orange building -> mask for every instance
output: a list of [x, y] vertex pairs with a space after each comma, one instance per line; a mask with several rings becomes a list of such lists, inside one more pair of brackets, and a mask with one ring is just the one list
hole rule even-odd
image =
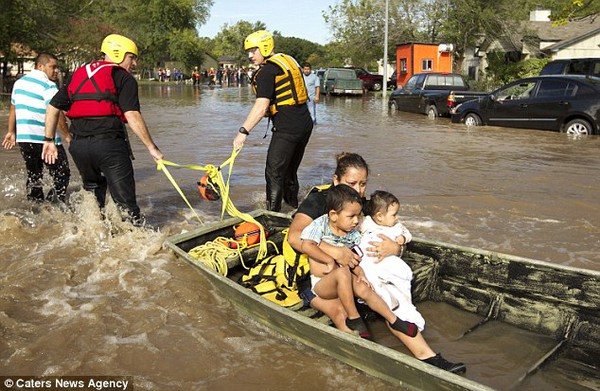
[[418, 73], [433, 72], [452, 72], [452, 54], [453, 46], [450, 44], [406, 43], [396, 45], [396, 72], [398, 85], [404, 86], [405, 82], [413, 75]]

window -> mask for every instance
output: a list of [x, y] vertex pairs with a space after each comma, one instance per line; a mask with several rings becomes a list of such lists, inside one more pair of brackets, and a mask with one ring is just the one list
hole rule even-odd
[[569, 82], [562, 80], [542, 80], [537, 94], [537, 98], [559, 98], [564, 96], [567, 89]]
[[417, 80], [417, 78], [418, 77], [414, 76], [407, 81], [405, 85], [405, 89], [410, 90], [414, 88], [416, 84]]
[[533, 89], [535, 88], [536, 82], [532, 81], [512, 85], [500, 91], [496, 95], [498, 100], [519, 100], [528, 99]]
[[400, 60], [400, 73], [407, 73], [407, 59], [405, 58], [401, 59]]
[[597, 62], [594, 62], [592, 67], [591, 74], [591, 75], [596, 77], [600, 77], [600, 61], [595, 61]]
[[587, 74], [587, 72], [590, 66], [590, 62], [588, 61], [574, 61], [569, 64], [566, 74], [579, 74], [583, 75]]
[[431, 59], [423, 59], [422, 62], [422, 71], [432, 71], [433, 69], [433, 60]]

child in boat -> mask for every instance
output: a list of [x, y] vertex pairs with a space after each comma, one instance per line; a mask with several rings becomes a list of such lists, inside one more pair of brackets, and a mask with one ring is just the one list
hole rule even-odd
[[395, 315], [404, 321], [410, 324], [409, 328], [416, 334], [416, 329], [423, 331], [425, 324], [425, 320], [412, 303], [411, 290], [411, 282], [413, 275], [411, 268], [398, 256], [391, 256], [381, 259], [367, 255], [366, 248], [370, 247], [372, 242], [380, 241], [379, 234], [383, 234], [401, 245], [411, 242], [412, 236], [408, 229], [399, 221], [398, 214], [400, 203], [394, 195], [388, 192], [378, 190], [372, 194], [364, 209], [365, 216], [360, 229], [362, 234], [360, 247], [364, 254], [360, 264], [368, 280], [377, 294], [383, 299]]
[[[423, 351], [432, 351], [420, 332], [424, 329], [425, 321], [412, 302], [411, 291], [412, 269], [397, 255], [388, 256], [383, 259], [369, 256], [367, 250], [373, 243], [382, 240], [378, 235], [385, 235], [399, 244], [404, 245], [412, 240], [412, 236], [408, 229], [399, 221], [398, 214], [400, 205], [399, 201], [393, 194], [383, 191], [377, 191], [372, 194], [364, 209], [366, 216], [361, 225], [362, 237], [360, 243], [360, 249], [363, 254], [360, 264], [367, 279], [375, 291], [384, 301], [401, 322], [399, 323], [407, 332], [401, 331], [406, 335], [397, 335], [415, 356], [419, 356]], [[422, 361], [453, 373], [462, 373], [466, 372], [466, 367], [462, 362], [455, 363], [447, 361], [439, 352], [433, 356], [422, 360]]]
[[335, 259], [323, 251], [319, 246], [321, 241], [338, 246], [356, 247], [360, 242], [361, 235], [358, 229], [362, 207], [362, 201], [360, 195], [350, 186], [340, 184], [330, 189], [327, 196], [326, 203], [328, 213], [316, 219], [303, 230], [301, 235], [302, 243], [302, 252], [308, 255], [310, 265], [312, 290], [314, 294], [325, 299], [332, 299], [339, 298], [347, 314], [346, 325], [348, 329], [358, 333], [361, 337], [369, 338], [370, 334], [356, 307], [354, 300], [354, 295], [360, 298], [373, 310], [383, 316], [392, 328], [403, 333], [416, 333], [417, 329], [411, 330], [411, 324], [403, 321], [396, 316], [382, 299], [375, 293], [366, 279], [362, 269], [359, 265], [351, 269], [347, 266], [338, 265]]

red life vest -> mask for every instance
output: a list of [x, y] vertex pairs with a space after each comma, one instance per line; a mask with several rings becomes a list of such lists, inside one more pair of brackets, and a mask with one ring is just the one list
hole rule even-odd
[[112, 70], [119, 64], [103, 61], [95, 61], [76, 70], [68, 87], [68, 94], [72, 104], [70, 110], [66, 112], [67, 117], [71, 118], [116, 116], [126, 123], [127, 121], [118, 105], [118, 98], [112, 75]]

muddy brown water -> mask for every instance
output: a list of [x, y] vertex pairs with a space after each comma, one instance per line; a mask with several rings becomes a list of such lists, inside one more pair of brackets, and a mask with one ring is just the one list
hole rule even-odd
[[[156, 231], [132, 230], [116, 218], [114, 207], [109, 203], [107, 220], [101, 220], [93, 199], [83, 191], [74, 163], [69, 212], [49, 205], [35, 206], [25, 201], [25, 169], [18, 150], [0, 152], [1, 191], [0, 334], [0, 376], [132, 375], [137, 390], [181, 390], [279, 389], [302, 390], [314, 389], [393, 390], [390, 385], [277, 335], [238, 313], [224, 297], [218, 297], [207, 280], [162, 247], [165, 237], [199, 226], [193, 215], [138, 141], [133, 137], [139, 204]], [[533, 258], [564, 265], [600, 270], [600, 136], [576, 138], [553, 132], [485, 127], [469, 129], [443, 118], [432, 121], [421, 115], [389, 112], [382, 98], [371, 95], [356, 98], [328, 97], [318, 107], [318, 122], [299, 173], [302, 189], [331, 180], [336, 152], [353, 151], [362, 154], [371, 166], [368, 192], [383, 188], [399, 196], [403, 220], [415, 236]], [[154, 138], [168, 160], [186, 164], [219, 164], [229, 157], [234, 136], [253, 102], [248, 88], [213, 88], [157, 84], [141, 86], [142, 110]], [[457, 316], [457, 323], [469, 321], [468, 315], [426, 307], [422, 308], [431, 330], [424, 333], [435, 349], [472, 367], [466, 376], [500, 389], [508, 389], [525, 368], [522, 363], [539, 353], [541, 341], [526, 346], [531, 337], [507, 341], [498, 333], [481, 337], [482, 343], [454, 350], [452, 343], [440, 338], [434, 322], [437, 316]], [[258, 125], [236, 161], [231, 182], [232, 198], [239, 210], [248, 211], [264, 205], [264, 164], [269, 138], [264, 139], [266, 123]], [[219, 219], [219, 205], [198, 199], [196, 187], [199, 172], [171, 168], [172, 173], [206, 224]], [[507, 345], [516, 353], [490, 372], [480, 367], [482, 359], [491, 359]], [[570, 389], [548, 374], [522, 389]], [[6, 129], [7, 111], [1, 111], [0, 129]]]

